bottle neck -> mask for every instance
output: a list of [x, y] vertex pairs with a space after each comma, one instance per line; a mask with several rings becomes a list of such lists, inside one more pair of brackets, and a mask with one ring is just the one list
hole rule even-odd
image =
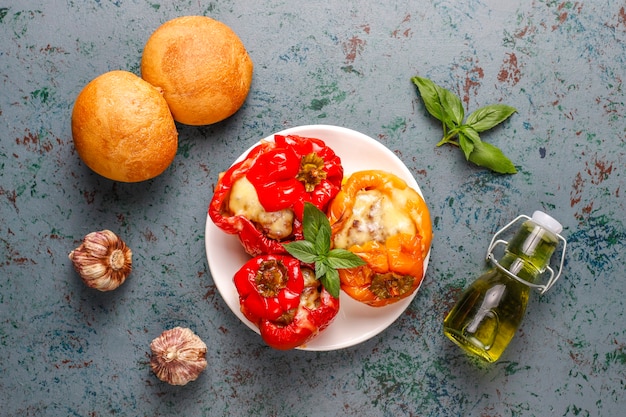
[[542, 271], [534, 266], [534, 265], [523, 258], [511, 253], [507, 253], [499, 262], [502, 267], [510, 272], [514, 275], [530, 283], [535, 283], [541, 274]]
[[529, 282], [534, 283], [543, 272], [550, 262], [550, 259], [556, 248], [559, 240], [555, 234], [529, 220], [523, 223], [520, 229], [514, 237], [509, 243], [505, 251], [505, 255], [500, 261], [501, 266], [508, 270], [513, 274]]

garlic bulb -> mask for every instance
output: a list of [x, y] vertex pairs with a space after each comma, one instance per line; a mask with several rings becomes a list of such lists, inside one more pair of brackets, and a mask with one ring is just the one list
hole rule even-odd
[[150, 364], [153, 371], [159, 379], [172, 385], [184, 385], [191, 381], [196, 380], [200, 374], [207, 366], [206, 356], [207, 348], [204, 342], [188, 328], [177, 327], [165, 331], [158, 337], [153, 340], [150, 345], [152, 353]]
[[113, 290], [122, 285], [132, 268], [132, 252], [117, 235], [109, 230], [95, 231], [85, 236], [81, 245], [69, 253], [69, 258], [83, 281], [88, 286], [103, 291]]

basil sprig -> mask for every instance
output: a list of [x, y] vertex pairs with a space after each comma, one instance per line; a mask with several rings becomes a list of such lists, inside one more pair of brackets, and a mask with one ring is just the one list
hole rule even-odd
[[331, 249], [331, 229], [329, 221], [325, 214], [314, 205], [307, 202], [304, 207], [303, 218], [303, 240], [294, 241], [283, 245], [287, 252], [302, 262], [315, 265], [315, 273], [316, 277], [333, 297], [338, 298], [340, 291], [340, 281], [337, 269], [350, 268], [365, 265], [364, 261], [353, 253], [344, 249]]
[[514, 107], [502, 104], [494, 104], [485, 106], [476, 110], [463, 122], [465, 116], [463, 106], [460, 98], [450, 91], [437, 85], [429, 79], [415, 76], [410, 79], [418, 88], [427, 110], [431, 115], [442, 122], [444, 136], [437, 145], [451, 144], [460, 147], [468, 161], [496, 172], [506, 174], [513, 174], [517, 172], [515, 167], [499, 148], [481, 140], [479, 133], [490, 129], [504, 121], [517, 111]]

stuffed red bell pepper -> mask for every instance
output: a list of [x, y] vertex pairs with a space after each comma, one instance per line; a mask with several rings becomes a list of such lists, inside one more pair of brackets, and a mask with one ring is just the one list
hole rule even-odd
[[306, 343], [327, 327], [333, 321], [339, 309], [339, 299], [331, 296], [316, 278], [314, 269], [289, 255], [267, 255], [253, 257], [234, 275], [234, 282], [239, 295], [241, 310], [245, 317], [257, 326], [264, 341], [273, 348], [282, 350], [293, 349]]
[[246, 251], [253, 256], [268, 253], [287, 253], [281, 244], [302, 238], [302, 220], [304, 203], [309, 202], [321, 210], [325, 211], [329, 203], [340, 189], [343, 176], [343, 170], [340, 159], [322, 140], [291, 135], [275, 135], [274, 141], [264, 141], [251, 150], [245, 158], [220, 175], [209, 209], [209, 215], [217, 227], [230, 234], [237, 234]]
[[354, 172], [345, 182], [341, 190], [329, 207], [328, 215], [332, 230], [333, 247], [346, 249], [355, 254], [365, 261], [367, 265], [339, 271], [342, 290], [355, 299], [372, 306], [384, 306], [409, 296], [419, 287], [423, 277], [423, 263], [430, 249], [432, 234], [431, 220], [427, 206], [421, 196], [401, 179], [393, 174], [377, 170]]

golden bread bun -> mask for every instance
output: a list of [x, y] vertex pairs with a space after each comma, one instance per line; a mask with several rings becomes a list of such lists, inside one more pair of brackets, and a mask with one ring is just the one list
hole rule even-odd
[[160, 91], [136, 75], [126, 71], [111, 71], [99, 76], [87, 84], [79, 94], [74, 105], [72, 115], [72, 133], [75, 147], [80, 157], [87, 166], [97, 173], [112, 180], [124, 182], [137, 182], [152, 178], [162, 173], [173, 161], [177, 151], [178, 137], [175, 123], [168, 106]]
[[175, 120], [186, 125], [206, 125], [219, 122], [234, 114], [244, 103], [252, 83], [253, 64], [241, 40], [227, 25], [205, 16], [185, 16], [170, 20], [162, 25], [151, 35], [146, 44], [141, 58], [141, 74], [143, 79], [155, 86], [161, 88]]

